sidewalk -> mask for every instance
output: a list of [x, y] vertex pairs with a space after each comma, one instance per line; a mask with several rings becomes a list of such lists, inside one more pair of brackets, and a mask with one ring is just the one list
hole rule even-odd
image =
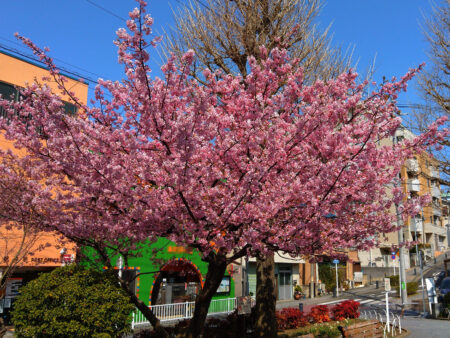
[[[423, 271], [424, 275], [430, 270], [434, 268], [439, 265], [440, 267], [441, 265], [441, 270], [444, 270], [444, 266], [443, 261], [447, 258], [445, 257], [450, 258], [450, 250], [446, 250], [448, 251], [444, 252], [438, 256], [434, 259], [429, 260], [425, 263], [423, 267]], [[406, 276], [407, 282], [415, 281], [420, 282], [421, 275], [420, 272], [420, 267], [417, 266], [406, 270]], [[413, 274], [415, 270], [416, 274]]]

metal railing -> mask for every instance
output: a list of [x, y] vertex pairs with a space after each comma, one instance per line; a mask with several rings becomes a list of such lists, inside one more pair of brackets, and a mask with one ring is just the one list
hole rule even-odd
[[[389, 316], [387, 316], [386, 310], [381, 310], [377, 309], [377, 310], [371, 309], [373, 310], [365, 310], [360, 312], [360, 318], [369, 319], [375, 319], [380, 321], [383, 325], [384, 337], [400, 335], [402, 333], [401, 318], [399, 315], [393, 313], [393, 312], [389, 311]], [[388, 323], [387, 318], [390, 318]]]
[[[166, 322], [187, 319], [192, 318], [195, 307], [195, 302], [186, 302], [182, 303], [178, 303], [155, 305], [149, 306], [157, 318], [162, 322]], [[208, 311], [208, 315], [230, 313], [236, 309], [237, 305], [237, 298], [225, 298], [223, 299], [216, 299], [211, 301]], [[146, 325], [151, 325], [148, 321], [138, 309], [132, 315], [132, 330], [137, 326]], [[252, 307], [254, 304], [254, 299], [252, 299]]]

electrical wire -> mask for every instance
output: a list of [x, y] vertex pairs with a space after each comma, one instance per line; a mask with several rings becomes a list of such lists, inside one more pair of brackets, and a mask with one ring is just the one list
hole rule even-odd
[[[43, 65], [47, 65], [42, 61], [30, 55], [0, 43], [0, 50], [2, 49], [10, 53], [11, 53], [15, 54], [32, 61]], [[65, 73], [74, 77], [77, 77], [86, 81], [89, 83], [93, 84], [97, 84], [99, 83], [95, 80], [86, 76], [84, 76], [76, 72], [66, 69], [68, 68], [58, 67], [61, 71]]]
[[96, 7], [114, 17], [125, 22], [127, 21], [126, 19], [118, 15], [106, 8], [101, 6], [90, 0], [86, 0], [88, 3]]
[[[54, 57], [52, 57], [53, 59], [58, 61], [59, 62], [67, 65], [73, 68], [75, 68], [86, 73], [88, 73], [97, 77], [104, 78], [106, 78], [97, 73], [95, 73], [93, 72], [80, 67], [69, 63], [61, 59]], [[0, 39], [18, 46], [24, 48], [23, 44], [19, 43], [1, 36], [0, 35]], [[35, 59], [36, 62], [39, 62], [39, 60]], [[13, 48], [9, 46], [7, 46], [10, 48]]]

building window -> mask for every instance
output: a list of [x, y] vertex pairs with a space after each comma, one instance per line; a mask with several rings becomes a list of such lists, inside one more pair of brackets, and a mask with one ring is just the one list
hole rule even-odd
[[[0, 92], [2, 99], [6, 99], [10, 101], [16, 102], [20, 100], [20, 91], [14, 86], [7, 83], [3, 82], [0, 81]], [[65, 112], [69, 115], [74, 116], [77, 114], [78, 107], [75, 105], [71, 103], [65, 101], [61, 101], [63, 102]], [[0, 108], [0, 116], [2, 117], [6, 117], [6, 113], [3, 108]]]
[[218, 294], [229, 294], [231, 289], [230, 287], [231, 283], [231, 279], [230, 276], [224, 276], [216, 292]]
[[[2, 99], [5, 99], [11, 101], [17, 101], [17, 89], [13, 86], [9, 84], [0, 81], [0, 94]], [[2, 108], [0, 106], [0, 116], [6, 118], [6, 111]]]

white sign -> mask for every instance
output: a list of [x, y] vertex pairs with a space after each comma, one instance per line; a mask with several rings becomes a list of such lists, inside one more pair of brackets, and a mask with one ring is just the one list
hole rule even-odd
[[5, 298], [12, 298], [12, 299], [16, 298], [19, 294], [19, 289], [22, 284], [22, 278], [9, 278], [7, 281], [6, 287], [6, 291]]
[[251, 304], [252, 300], [250, 296], [243, 296], [241, 297], [237, 297], [237, 307], [238, 313], [239, 315], [244, 314], [250, 314], [251, 312]]
[[434, 279], [432, 278], [426, 278], [425, 280], [426, 284], [426, 288], [430, 304], [434, 304], [438, 303], [437, 300], [436, 290], [435, 288]]
[[389, 292], [390, 290], [391, 292], [390, 278], [384, 278], [385, 291]]
[[361, 272], [354, 272], [354, 282], [363, 282], [363, 273]]

